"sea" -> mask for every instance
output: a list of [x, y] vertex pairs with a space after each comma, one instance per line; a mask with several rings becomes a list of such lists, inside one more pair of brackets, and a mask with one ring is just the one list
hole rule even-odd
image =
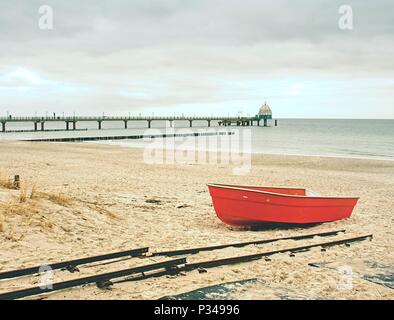
[[[218, 126], [213, 123], [208, 129], [206, 121], [193, 121], [193, 127], [189, 129], [189, 122], [181, 121], [175, 121], [173, 127], [169, 127], [169, 124], [161, 121], [152, 121], [152, 128], [148, 130], [146, 121], [129, 121], [129, 129], [124, 129], [124, 122], [104, 121], [102, 130], [98, 130], [96, 122], [78, 122], [76, 131], [51, 131], [64, 128], [65, 124], [61, 122], [46, 122], [45, 127], [46, 131], [28, 132], [33, 129], [33, 123], [7, 123], [7, 132], [0, 134], [0, 140], [29, 140], [74, 137], [102, 137], [142, 135], [147, 136], [159, 134], [196, 132], [200, 133], [221, 131], [233, 132], [235, 139], [239, 136], [240, 145], [247, 145], [252, 153], [336, 157], [387, 160], [394, 160], [394, 119], [379, 120], [357, 119], [278, 119], [278, 125], [274, 126], [274, 121], [269, 121], [269, 127], [246, 126], [230, 126], [226, 127]], [[176, 145], [185, 145], [185, 139], [189, 141], [186, 149], [194, 148], [199, 149], [210, 149], [203, 137], [189, 137], [186, 138], [159, 138], [164, 145], [172, 139]], [[103, 143], [127, 147], [143, 148], [152, 143], [152, 139], [128, 139], [124, 140], [109, 140], [84, 143]]]

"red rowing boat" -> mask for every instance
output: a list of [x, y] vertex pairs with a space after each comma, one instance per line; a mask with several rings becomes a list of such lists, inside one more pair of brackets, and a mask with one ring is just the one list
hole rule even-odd
[[214, 208], [218, 217], [225, 223], [234, 226], [251, 226], [264, 223], [308, 224], [326, 222], [349, 218], [359, 198], [322, 197], [312, 195], [308, 195], [306, 189], [296, 188], [281, 188], [240, 186], [217, 184], [208, 184], [209, 191], [212, 198]]

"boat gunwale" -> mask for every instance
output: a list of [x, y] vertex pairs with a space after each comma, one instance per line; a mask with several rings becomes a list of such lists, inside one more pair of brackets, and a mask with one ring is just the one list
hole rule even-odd
[[[350, 200], [350, 199], [354, 200], [358, 200], [361, 198], [357, 197], [337, 197], [315, 196], [308, 196], [292, 195], [265, 191], [250, 189], [247, 188], [249, 187], [241, 187], [234, 185], [217, 184], [213, 183], [208, 183], [207, 186], [210, 187], [216, 187], [226, 189], [230, 189], [235, 190], [252, 192], [277, 196], [287, 197], [294, 198], [301, 198], [306, 199], [304, 198], [313, 199], [337, 199]], [[248, 186], [251, 188], [261, 188], [282, 189], [293, 189], [304, 190], [308, 190], [304, 188], [299, 188], [293, 187], [289, 188], [285, 187], [258, 187]]]

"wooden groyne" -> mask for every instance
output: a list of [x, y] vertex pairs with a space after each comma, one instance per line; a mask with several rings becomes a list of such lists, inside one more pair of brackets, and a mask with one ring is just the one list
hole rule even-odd
[[184, 137], [210, 136], [215, 136], [232, 135], [235, 133], [228, 131], [226, 132], [216, 132], [194, 133], [188, 133], [180, 134], [182, 133], [168, 134], [144, 135], [131, 135], [127, 136], [123, 135], [119, 136], [105, 136], [83, 137], [75, 137], [55, 138], [33, 139], [27, 139], [22, 141], [39, 142], [84, 142], [88, 141], [111, 140], [122, 140], [137, 139], [152, 138], [150, 139], [159, 138]]

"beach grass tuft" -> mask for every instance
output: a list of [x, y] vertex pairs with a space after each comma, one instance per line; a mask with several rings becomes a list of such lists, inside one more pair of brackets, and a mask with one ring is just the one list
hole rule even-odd
[[37, 197], [37, 185], [38, 184], [34, 183], [31, 189], [30, 195], [29, 198], [33, 200], [34, 199]]
[[5, 174], [3, 173], [5, 172], [0, 171], [0, 187], [2, 188], [9, 189], [13, 189], [14, 187], [13, 181]]
[[56, 204], [63, 206], [69, 206], [72, 202], [72, 198], [60, 192], [58, 193], [39, 192], [40, 197], [45, 198], [50, 201]]
[[20, 203], [25, 203], [28, 197], [27, 198], [28, 190], [26, 186], [22, 186], [19, 193], [19, 197], [18, 198]]
[[97, 205], [94, 207], [94, 211], [95, 210], [101, 214], [103, 214], [115, 219], [119, 218], [115, 213], [107, 209]]
[[35, 203], [26, 201], [21, 203], [20, 199], [17, 201], [1, 202], [0, 204], [0, 208], [1, 212], [5, 215], [15, 216], [16, 215], [26, 216], [30, 216], [39, 212]]

